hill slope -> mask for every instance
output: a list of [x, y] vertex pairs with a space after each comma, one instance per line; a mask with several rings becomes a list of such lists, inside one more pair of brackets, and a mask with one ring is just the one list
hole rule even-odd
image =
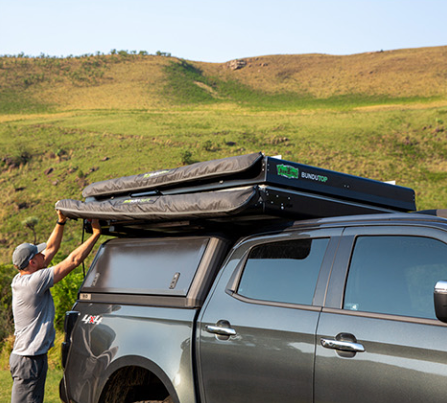
[[357, 102], [382, 103], [394, 99], [408, 101], [445, 98], [447, 94], [447, 47], [436, 47], [361, 54], [349, 56], [311, 55], [291, 55], [269, 56], [244, 59], [245, 66], [235, 70], [231, 69], [229, 63], [217, 64], [182, 61], [170, 57], [130, 55], [104, 55], [65, 59], [45, 58], [0, 58], [0, 112], [5, 114], [29, 111], [52, 111], [110, 109], [141, 109], [168, 108], [176, 104], [217, 104], [268, 105], [279, 104], [283, 107], [296, 107], [297, 101], [302, 106], [311, 101], [341, 98], [344, 103], [349, 99]]
[[[33, 234], [24, 221], [35, 216], [39, 220], [35, 228], [37, 241], [45, 240], [55, 221], [54, 204], [60, 198], [80, 198], [82, 187], [91, 182], [228, 156], [259, 151], [296, 161], [380, 180], [397, 180], [398, 184], [416, 188], [419, 208], [447, 207], [447, 146], [445, 124], [447, 117], [447, 47], [381, 52], [349, 56], [309, 55], [282, 55], [244, 59], [243, 67], [233, 70], [230, 63], [216, 64], [187, 61], [169, 57], [120, 54], [61, 59], [0, 57], [0, 264], [9, 262], [13, 246], [25, 240], [33, 241]], [[80, 224], [69, 223], [62, 253], [70, 251], [80, 240]]]

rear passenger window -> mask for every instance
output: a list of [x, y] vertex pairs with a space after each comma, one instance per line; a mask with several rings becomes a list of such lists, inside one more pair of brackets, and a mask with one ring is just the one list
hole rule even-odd
[[351, 261], [345, 293], [344, 309], [425, 318], [436, 319], [434, 308], [433, 293], [436, 282], [440, 280], [447, 280], [447, 245], [440, 241], [430, 238], [411, 236], [365, 236], [357, 239]]
[[248, 298], [274, 302], [311, 305], [320, 269], [329, 239], [302, 239], [265, 244], [254, 247], [249, 254], [238, 288], [238, 294]]

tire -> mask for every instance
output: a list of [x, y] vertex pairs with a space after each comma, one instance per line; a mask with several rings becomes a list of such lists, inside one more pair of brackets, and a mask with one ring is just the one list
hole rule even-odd
[[171, 396], [168, 396], [167, 398], [162, 401], [157, 400], [157, 401], [144, 401], [132, 402], [135, 403], [174, 403], [174, 401]]

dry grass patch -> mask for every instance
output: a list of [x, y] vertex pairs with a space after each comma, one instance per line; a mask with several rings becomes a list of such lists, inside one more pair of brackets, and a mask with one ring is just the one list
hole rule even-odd
[[287, 91], [325, 98], [333, 96], [351, 94], [374, 95], [387, 95], [391, 97], [443, 96], [447, 95], [447, 90], [445, 83], [447, 76], [447, 47], [435, 47], [433, 48], [409, 49], [361, 54], [346, 56], [337, 56], [318, 54], [296, 55], [278, 55], [250, 58], [244, 58], [247, 64], [244, 68], [233, 71], [224, 63], [220, 64], [201, 63], [197, 64], [208, 75], [214, 75], [227, 79], [235, 79], [253, 88], [272, 93], [280, 91]]

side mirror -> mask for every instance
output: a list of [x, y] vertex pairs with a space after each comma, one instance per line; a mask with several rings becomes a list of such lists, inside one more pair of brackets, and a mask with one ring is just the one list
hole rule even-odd
[[438, 281], [435, 286], [434, 291], [434, 301], [436, 317], [441, 321], [447, 323], [447, 281]]

